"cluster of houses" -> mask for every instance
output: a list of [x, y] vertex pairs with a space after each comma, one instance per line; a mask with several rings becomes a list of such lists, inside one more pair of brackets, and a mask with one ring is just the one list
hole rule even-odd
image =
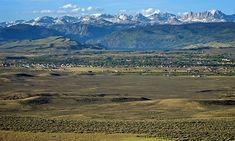
[[62, 67], [68, 67], [66, 68], [76, 67], [75, 65], [71, 64], [58, 64], [60, 65], [52, 64], [46, 64], [48, 63], [43, 64], [37, 63], [38, 64], [31, 63], [33, 64], [21, 64], [5, 63], [0, 63], [0, 67], [13, 67], [28, 68], [47, 68], [54, 69]]
[[[230, 73], [235, 70], [232, 69], [227, 67], [221, 67], [223, 66], [217, 67], [206, 67], [208, 66], [203, 67], [199, 67], [181, 66], [165, 66], [161, 65], [159, 66], [154, 67], [152, 66], [141, 66], [143, 67], [138, 66], [135, 68], [152, 68], [150, 71], [155, 68], [159, 68], [164, 70], [166, 72], [186, 72], [192, 74], [199, 75], [197, 74], [212, 73], [222, 73], [220, 72], [226, 73]], [[23, 64], [19, 64], [9, 63], [3, 62], [5, 63], [0, 63], [0, 67], [11, 67], [28, 68], [39, 68], [52, 69], [65, 68], [82, 67], [90, 67], [92, 68], [93, 66], [80, 65], [72, 64], [58, 64], [40, 63], [36, 63], [28, 64], [30, 63]], [[103, 67], [101, 66], [100, 66], [101, 68]]]

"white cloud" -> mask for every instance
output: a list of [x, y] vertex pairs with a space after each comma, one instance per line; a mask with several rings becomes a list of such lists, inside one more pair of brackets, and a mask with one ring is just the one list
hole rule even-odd
[[40, 13], [45, 14], [53, 13], [53, 11], [51, 10], [41, 10]]
[[103, 9], [95, 7], [89, 6], [89, 8], [88, 6], [86, 10], [89, 11], [94, 11], [99, 12], [103, 11]]
[[147, 17], [157, 13], [161, 13], [159, 12], [161, 11], [153, 8], [149, 8], [147, 9], [143, 9], [141, 13], [145, 16], [147, 16]]
[[62, 8], [65, 9], [70, 9], [77, 8], [77, 5], [69, 4], [65, 4], [67, 5], [63, 5]]
[[84, 12], [87, 10], [85, 8], [81, 8], [81, 11]]
[[76, 8], [71, 10], [73, 12], [80, 12], [81, 10], [81, 8]]
[[68, 14], [83, 13], [83, 14], [88, 13], [90, 14], [100, 12], [104, 9], [102, 9], [90, 6], [86, 7], [77, 7], [77, 5], [69, 3], [70, 4], [62, 5], [64, 6], [57, 8], [59, 9], [51, 10], [45, 10], [33, 11], [34, 14], [56, 14], [54, 15], [59, 14]]
[[96, 9], [91, 6], [89, 6], [88, 8], [87, 6], [87, 11], [91, 11]]
[[85, 7], [75, 8], [70, 11], [75, 12], [99, 12], [103, 10], [98, 8], [97, 8], [91, 6], [84, 8]]
[[33, 11], [33, 13], [38, 14], [50, 14], [55, 12], [51, 10], [41, 10], [39, 11]]

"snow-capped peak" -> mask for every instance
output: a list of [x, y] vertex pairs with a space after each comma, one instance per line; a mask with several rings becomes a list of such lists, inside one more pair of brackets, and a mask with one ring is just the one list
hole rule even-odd
[[38, 17], [32, 20], [27, 21], [19, 20], [11, 22], [6, 22], [0, 23], [1, 28], [2, 27], [6, 27], [18, 24], [26, 24], [44, 26], [48, 26], [62, 24], [71, 24], [78, 23], [106, 25], [121, 24], [130, 24], [134, 26], [138, 25], [155, 24], [181, 24], [199, 22], [203, 22], [207, 23], [214, 22], [235, 22], [235, 15], [227, 15], [220, 11], [215, 9], [202, 12], [186, 12], [181, 14], [177, 14], [177, 15], [165, 12], [161, 12], [161, 11], [153, 8], [149, 8], [143, 10], [135, 15], [129, 15], [125, 13], [120, 13], [115, 15], [107, 14], [99, 14], [101, 13], [88, 15], [72, 16], [52, 17], [46, 16], [42, 17]]
[[115, 16], [108, 14], [101, 14], [101, 16], [100, 14], [98, 18], [102, 18], [106, 19], [113, 18]]
[[155, 14], [159, 14], [160, 12], [160, 10], [152, 8], [147, 8], [149, 9], [142, 10], [142, 12], [141, 12], [145, 17], [149, 17]]
[[44, 17], [38, 17], [33, 20], [31, 20], [25, 23], [28, 23], [32, 25], [46, 26], [49, 25], [53, 24], [57, 21], [55, 21], [56, 19], [52, 17], [46, 16], [42, 16]]
[[96, 16], [96, 18], [101, 16], [103, 14], [99, 13], [94, 13], [96, 14], [92, 14], [95, 18]]
[[35, 21], [39, 21], [41, 18], [42, 17], [37, 17], [33, 20]]
[[78, 22], [78, 18], [77, 17], [69, 16], [62, 16], [64, 17], [56, 18], [61, 21], [63, 22], [61, 23], [74, 23]]
[[217, 14], [218, 10], [214, 9], [207, 11], [209, 12], [213, 15], [215, 15], [216, 12]]
[[178, 16], [179, 20], [183, 22], [183, 23], [187, 22], [185, 23], [200, 22], [225, 22], [230, 21], [229, 16], [231, 15], [226, 15], [220, 11], [218, 10], [207, 10], [209, 11], [199, 12], [188, 12]]
[[122, 13], [119, 14], [115, 16], [117, 20], [121, 21], [119, 22], [124, 21], [128, 22], [129, 21], [130, 22], [133, 16]]

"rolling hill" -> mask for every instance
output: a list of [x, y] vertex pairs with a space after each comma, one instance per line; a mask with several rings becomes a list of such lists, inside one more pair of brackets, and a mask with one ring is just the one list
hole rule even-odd
[[72, 39], [65, 38], [61, 36], [52, 36], [48, 37], [39, 39], [28, 39], [13, 41], [9, 41], [0, 43], [0, 51], [7, 52], [33, 52], [51, 54], [62, 53], [66, 51], [70, 51], [86, 49], [103, 49], [98, 46], [82, 44], [76, 41], [70, 40]]

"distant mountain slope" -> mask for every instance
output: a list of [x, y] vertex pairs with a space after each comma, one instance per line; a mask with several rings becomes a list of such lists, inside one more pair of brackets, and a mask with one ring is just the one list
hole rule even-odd
[[[0, 28], [0, 43], [1, 45], [5, 44], [9, 47], [8, 43], [12, 44], [13, 43], [20, 47], [26, 47], [31, 45], [32, 49], [36, 45], [46, 47], [48, 48], [48, 44], [44, 45], [39, 45], [29, 41], [31, 40], [40, 39], [45, 39], [52, 36], [60, 36], [60, 38], [69, 39], [79, 44], [85, 45], [84, 49], [85, 48], [95, 48], [99, 49], [103, 48], [113, 50], [164, 50], [185, 48], [206, 47], [234, 47], [235, 39], [235, 22], [223, 22], [219, 23], [196, 23], [177, 25], [151, 25], [133, 26], [126, 24], [105, 25], [101, 24], [88, 24], [78, 23], [63, 25], [56, 25], [48, 27], [41, 26], [21, 25], [23, 24], [15, 25], [10, 27]], [[65, 43], [60, 43], [61, 46], [73, 46], [73, 49], [77, 49], [76, 45], [70, 45], [71, 42], [68, 43], [63, 41]], [[29, 40], [26, 45], [21, 46], [22, 40]], [[52, 42], [49, 46], [52, 47], [57, 47]]]
[[50, 29], [43, 27], [38, 26], [34, 26], [23, 24], [18, 24], [20, 25], [15, 25], [10, 27], [0, 28], [0, 41], [15, 40], [32, 39], [38, 39], [47, 37], [52, 36], [58, 36], [62, 34], [52, 29]]
[[118, 49], [116, 50], [122, 49], [126, 50], [135, 49], [164, 49], [162, 50], [168, 49], [183, 48], [190, 45], [195, 44], [205, 44], [211, 42], [219, 42], [217, 43], [231, 42], [235, 41], [235, 23], [194, 23], [196, 24], [174, 25], [162, 25], [148, 26], [133, 28], [125, 30], [120, 30], [116, 31], [111, 34], [101, 38], [94, 40], [89, 40], [88, 43], [101, 44], [105, 46], [109, 49]]
[[39, 39], [33, 39], [35, 40], [29, 39], [13, 41], [9, 41], [0, 43], [0, 51], [7, 52], [34, 52], [52, 54], [61, 53], [65, 51], [69, 51], [85, 49], [103, 49], [97, 46], [81, 44], [78, 42], [70, 40], [70, 39], [59, 36], [52, 36], [50, 37]]
[[53, 29], [59, 32], [64, 34], [65, 36], [77, 41], [84, 42], [91, 39], [94, 39], [108, 35], [115, 31], [119, 30], [123, 30], [131, 28], [131, 26], [130, 25], [122, 24], [109, 25], [97, 24], [91, 24], [77, 23], [73, 23], [75, 24], [59, 25], [55, 25], [48, 27], [51, 29]]

